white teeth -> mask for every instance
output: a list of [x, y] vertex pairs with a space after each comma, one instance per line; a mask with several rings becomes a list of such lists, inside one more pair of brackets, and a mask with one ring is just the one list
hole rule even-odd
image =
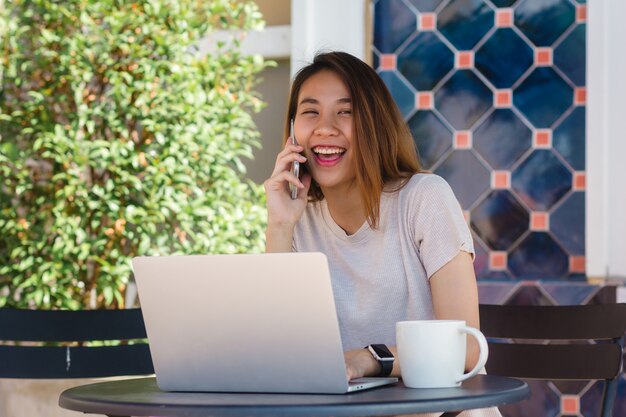
[[326, 155], [333, 154], [340, 154], [345, 152], [345, 149], [341, 148], [340, 148], [317, 147], [313, 149], [314, 152], [318, 154], [328, 154]]

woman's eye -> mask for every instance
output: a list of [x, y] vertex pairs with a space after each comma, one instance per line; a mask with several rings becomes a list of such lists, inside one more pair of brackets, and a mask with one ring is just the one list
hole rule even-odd
[[315, 114], [319, 113], [315, 110], [305, 110], [300, 113], [302, 114]]
[[339, 114], [352, 114], [352, 110], [350, 109], [347, 109], [339, 111]]

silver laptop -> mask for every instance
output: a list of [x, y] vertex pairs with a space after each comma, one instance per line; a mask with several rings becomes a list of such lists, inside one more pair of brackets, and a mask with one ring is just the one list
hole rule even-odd
[[349, 382], [346, 376], [343, 352], [327, 260], [322, 253], [284, 253], [277, 254], [216, 255], [137, 257], [132, 262], [158, 385], [161, 390], [169, 391], [317, 393], [344, 393], [397, 382], [397, 378], [363, 378]]

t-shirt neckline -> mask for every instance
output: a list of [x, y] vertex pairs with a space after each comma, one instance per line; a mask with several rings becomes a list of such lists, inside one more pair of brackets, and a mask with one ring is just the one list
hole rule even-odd
[[354, 234], [348, 235], [333, 219], [328, 207], [327, 201], [324, 198], [321, 202], [322, 216], [326, 225], [336, 237], [342, 240], [357, 243], [363, 241], [369, 237], [373, 232], [367, 220], [366, 220]]

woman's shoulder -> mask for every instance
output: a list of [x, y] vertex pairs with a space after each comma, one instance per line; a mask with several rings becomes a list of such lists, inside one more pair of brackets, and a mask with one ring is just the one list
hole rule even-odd
[[450, 189], [450, 187], [446, 180], [438, 175], [431, 173], [417, 173], [412, 176], [409, 179], [406, 183], [400, 190], [400, 192], [411, 193], [419, 192], [424, 193], [432, 193], [445, 192]]
[[451, 204], [458, 204], [456, 198], [452, 189], [446, 180], [438, 175], [430, 173], [416, 173], [410, 178], [406, 182], [403, 187], [398, 190], [397, 196], [398, 202], [402, 207], [406, 207], [410, 211], [414, 211], [430, 207], [435, 210]]

